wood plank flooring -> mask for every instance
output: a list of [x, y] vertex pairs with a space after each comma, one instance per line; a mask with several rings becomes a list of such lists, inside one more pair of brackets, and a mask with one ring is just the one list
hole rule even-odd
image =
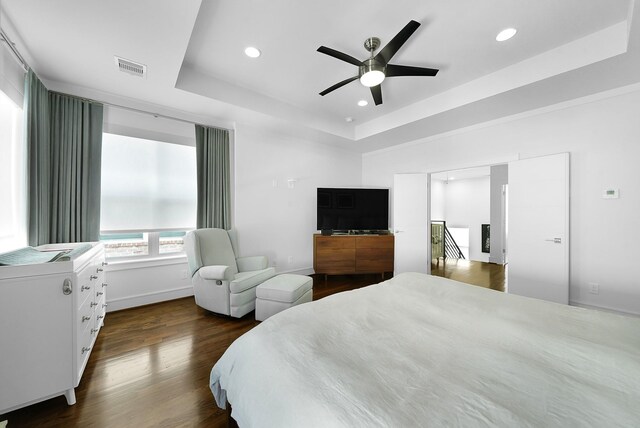
[[441, 259], [438, 264], [432, 261], [432, 275], [439, 276], [466, 283], [480, 286], [504, 292], [506, 285], [506, 271], [507, 267], [502, 265], [462, 259], [449, 259], [444, 263]]
[[[196, 306], [191, 297], [142, 307], [109, 313], [97, 340], [80, 384], [76, 389], [77, 405], [68, 406], [64, 397], [58, 397], [0, 416], [0, 421], [8, 420], [8, 428], [33, 427], [225, 427], [227, 422], [226, 411], [218, 409], [208, 386], [209, 376], [212, 366], [234, 340], [257, 324], [253, 312], [241, 319], [234, 319], [212, 314]], [[339, 292], [358, 288], [382, 281], [380, 275], [362, 275], [358, 276], [330, 276], [326, 282], [324, 276], [314, 277], [314, 300]]]

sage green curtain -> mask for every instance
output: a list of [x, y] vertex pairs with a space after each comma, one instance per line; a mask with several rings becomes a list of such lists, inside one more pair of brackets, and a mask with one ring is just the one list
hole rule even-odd
[[196, 136], [197, 183], [197, 228], [214, 228], [230, 229], [231, 225], [230, 216], [230, 171], [229, 148], [229, 131], [221, 129], [207, 127], [195, 124]]
[[103, 115], [103, 105], [57, 93], [51, 92], [49, 96], [50, 120], [51, 166], [50, 238], [50, 242], [86, 242], [99, 240], [100, 218], [101, 162]]
[[29, 244], [33, 246], [50, 243], [85, 242], [99, 240], [101, 159], [102, 137], [103, 105], [58, 93], [48, 91], [33, 72], [29, 69], [25, 93], [25, 107], [27, 119], [26, 133], [29, 161]]
[[50, 159], [49, 116], [48, 91], [32, 70], [29, 70], [25, 82], [24, 100], [25, 122], [25, 135], [28, 153], [28, 204], [29, 208], [28, 229], [28, 238], [30, 246], [35, 246], [49, 242], [49, 230], [50, 218], [49, 214], [50, 198]]

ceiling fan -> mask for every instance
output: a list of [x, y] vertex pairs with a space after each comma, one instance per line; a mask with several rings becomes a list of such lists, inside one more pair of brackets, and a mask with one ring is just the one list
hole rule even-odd
[[417, 29], [421, 24], [412, 20], [376, 55], [372, 55], [380, 44], [380, 39], [376, 37], [371, 37], [365, 40], [364, 45], [365, 49], [370, 52], [370, 58], [361, 61], [349, 55], [324, 46], [319, 47], [317, 51], [349, 63], [358, 66], [358, 75], [346, 79], [320, 92], [321, 97], [357, 79], [365, 86], [369, 86], [376, 106], [382, 104], [382, 94], [380, 85], [386, 77], [409, 76], [435, 76], [439, 70], [428, 68], [389, 64], [390, 60]]

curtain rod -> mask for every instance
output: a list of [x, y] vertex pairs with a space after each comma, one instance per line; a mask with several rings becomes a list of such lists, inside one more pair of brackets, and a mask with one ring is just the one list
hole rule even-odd
[[28, 71], [29, 67], [28, 63], [26, 61], [20, 53], [17, 48], [15, 44], [10, 39], [2, 28], [0, 26], [0, 38], [4, 41], [14, 57], [22, 67], [26, 71]]
[[197, 125], [209, 128], [214, 128], [221, 129], [229, 131], [233, 129], [227, 128], [223, 128], [218, 126], [214, 126], [206, 124], [202, 124], [192, 121], [180, 118], [159, 113], [150, 112], [145, 110], [135, 108], [122, 105], [89, 98], [80, 96], [72, 95], [55, 91], [49, 91], [54, 92], [62, 95], [69, 96], [86, 101], [94, 103], [97, 103], [113, 107], [131, 111], [142, 114], [151, 115], [157, 118], [161, 118], [168, 119], [193, 125]]

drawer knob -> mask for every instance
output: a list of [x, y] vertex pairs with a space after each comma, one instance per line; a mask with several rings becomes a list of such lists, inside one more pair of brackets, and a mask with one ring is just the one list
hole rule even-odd
[[90, 275], [90, 280], [98, 279], [98, 276], [96, 275]]
[[99, 320], [100, 320], [104, 318], [104, 315], [101, 315], [96, 318]]
[[92, 307], [97, 306], [97, 303], [93, 302], [91, 302], [90, 305]]
[[102, 266], [107, 266], [108, 264], [109, 263], [104, 261], [100, 264], [102, 264]]
[[102, 305], [103, 308], [105, 308], [109, 305], [105, 303], [105, 304]]
[[98, 332], [100, 330], [98, 329], [91, 329], [91, 333], [94, 334]]
[[63, 293], [64, 295], [68, 295], [72, 293], [72, 283], [70, 279], [68, 278], [66, 278], [63, 282], [63, 288], [62, 286]]
[[88, 286], [83, 286], [85, 285], [81, 286], [81, 291], [89, 290], [92, 288]]
[[97, 268], [97, 272], [103, 272], [103, 269], [101, 268]]
[[82, 316], [82, 322], [88, 321], [92, 318], [91, 317], [87, 316]]
[[102, 283], [102, 287], [105, 287], [109, 284], [106, 283]]
[[83, 347], [82, 350], [82, 354], [83, 354], [90, 351], [92, 349], [89, 347]]
[[96, 294], [99, 296], [105, 294], [102, 292], [97, 292]]

